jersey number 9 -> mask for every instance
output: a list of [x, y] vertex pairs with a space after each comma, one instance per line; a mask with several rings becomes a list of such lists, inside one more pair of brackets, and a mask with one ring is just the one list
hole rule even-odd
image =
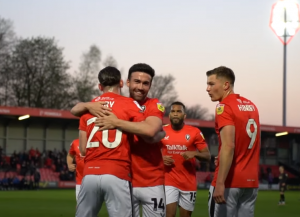
[[[246, 131], [251, 140], [249, 145], [248, 148], [248, 149], [252, 149], [253, 146], [256, 139], [257, 133], [257, 125], [254, 119], [249, 119], [246, 127]], [[252, 133], [251, 129], [251, 125], [253, 125], [254, 130]]]

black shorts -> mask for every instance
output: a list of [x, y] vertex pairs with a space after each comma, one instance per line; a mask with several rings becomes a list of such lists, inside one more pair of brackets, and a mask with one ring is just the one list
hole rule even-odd
[[281, 192], [285, 192], [286, 190], [286, 184], [285, 186], [279, 185], [279, 191]]

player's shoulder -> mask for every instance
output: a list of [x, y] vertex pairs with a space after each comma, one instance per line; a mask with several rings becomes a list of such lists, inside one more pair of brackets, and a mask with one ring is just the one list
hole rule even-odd
[[197, 127], [189, 125], [185, 125], [185, 132], [189, 132], [191, 135], [195, 135], [200, 134], [204, 140], [204, 136], [200, 129]]
[[79, 138], [78, 138], [76, 139], [75, 139], [71, 142], [70, 147], [73, 145], [76, 145], [74, 146], [79, 145]]
[[186, 131], [199, 132], [200, 130], [200, 129], [194, 126], [185, 124], [184, 127], [184, 128]]
[[101, 100], [101, 96], [97, 96], [97, 97], [91, 100], [91, 102], [97, 102]]
[[164, 130], [167, 130], [172, 129], [170, 124], [166, 124], [162, 126]]
[[83, 114], [80, 118], [84, 120], [87, 120], [94, 117], [93, 115], [89, 113], [84, 113], [86, 114]]
[[159, 100], [158, 98], [151, 98], [147, 97], [144, 103], [144, 105], [153, 105], [161, 102]]
[[144, 104], [143, 105], [147, 106], [145, 107], [149, 107], [153, 108], [156, 107], [159, 111], [163, 112], [165, 111], [165, 107], [164, 106], [160, 101], [159, 99], [155, 98], [146, 98], [146, 100]]

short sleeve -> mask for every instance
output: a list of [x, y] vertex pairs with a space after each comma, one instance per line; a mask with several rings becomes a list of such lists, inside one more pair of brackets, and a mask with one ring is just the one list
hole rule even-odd
[[194, 144], [199, 151], [200, 151], [208, 147], [204, 137], [202, 133], [199, 129], [196, 128], [195, 130], [196, 132]]
[[80, 117], [79, 126], [79, 130], [86, 131], [87, 128], [86, 115], [84, 115]]
[[70, 153], [72, 155], [76, 155], [76, 152], [74, 148], [74, 141], [73, 141], [70, 146], [69, 154]]
[[229, 105], [222, 104], [218, 104], [216, 107], [216, 120], [219, 131], [220, 130], [225, 126], [229, 125], [233, 125], [234, 127], [233, 113]]
[[165, 112], [165, 108], [161, 102], [160, 103], [158, 99], [153, 99], [149, 105], [147, 109], [146, 114], [147, 117], [151, 116], [155, 116], [161, 119], [162, 120], [164, 116]]

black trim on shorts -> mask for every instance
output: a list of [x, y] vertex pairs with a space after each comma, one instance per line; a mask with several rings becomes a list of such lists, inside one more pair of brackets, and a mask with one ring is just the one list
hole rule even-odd
[[212, 195], [210, 195], [211, 199], [210, 208], [210, 217], [214, 217], [215, 209], [215, 202], [213, 198], [213, 194], [215, 189], [215, 187], [213, 187]]
[[132, 217], [135, 217], [134, 213], [133, 198], [133, 192], [132, 183], [129, 181], [128, 180], [130, 193], [131, 201], [132, 215]]

